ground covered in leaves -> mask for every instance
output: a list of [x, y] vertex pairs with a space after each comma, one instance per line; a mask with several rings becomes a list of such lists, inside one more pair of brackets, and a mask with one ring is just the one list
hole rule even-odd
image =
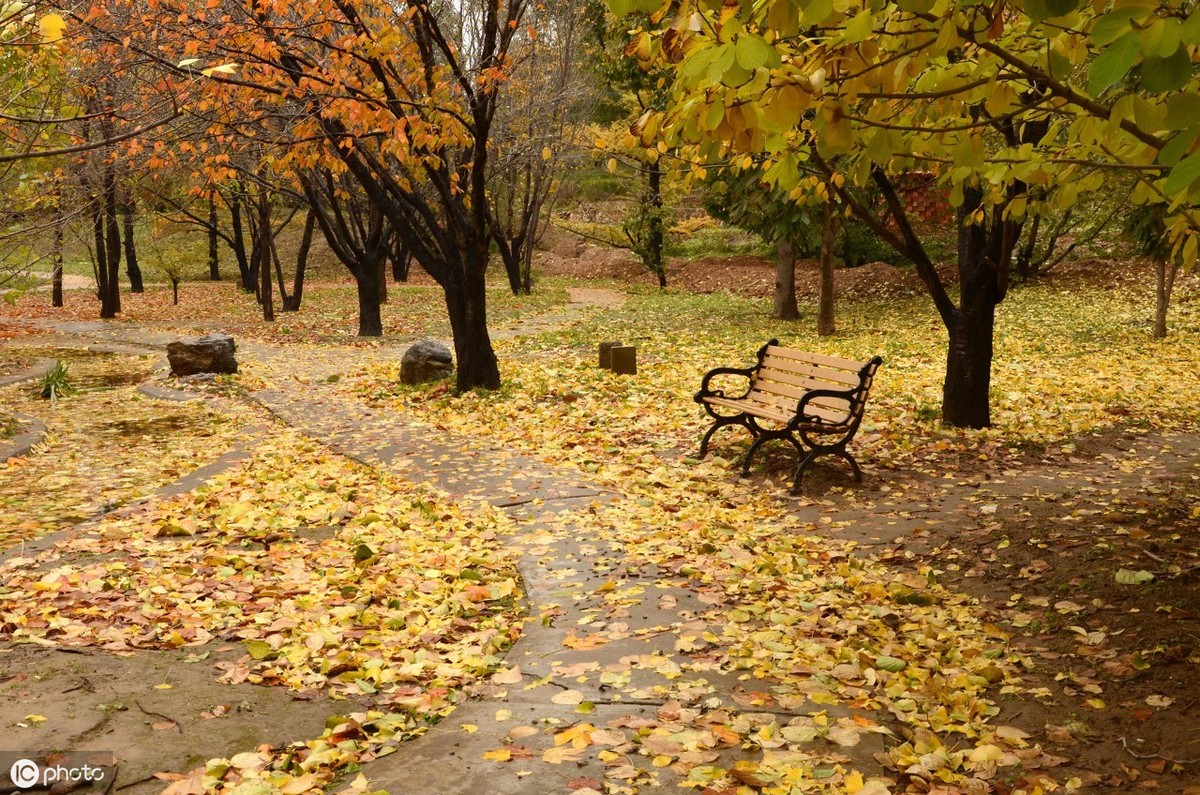
[[[660, 783], [655, 770], [707, 793], [882, 792], [1198, 791], [1200, 761], [1200, 620], [1197, 498], [1200, 494], [1200, 419], [1194, 403], [1200, 312], [1194, 285], [1183, 285], [1165, 342], [1149, 339], [1149, 289], [1114, 289], [1077, 274], [1015, 291], [1000, 309], [991, 431], [952, 431], [936, 422], [945, 336], [926, 301], [916, 296], [844, 301], [834, 339], [767, 318], [760, 299], [637, 291], [627, 300], [560, 317], [562, 282], [535, 304], [500, 298], [503, 390], [452, 397], [444, 385], [398, 388], [396, 361], [347, 353], [337, 378], [321, 381], [340, 398], [574, 474], [614, 496], [540, 517], [569, 534], [607, 545], [644, 577], [685, 584], [700, 605], [675, 645], [684, 666], [660, 658], [566, 672], [624, 694], [631, 668], [647, 665], [680, 682], [654, 721], [607, 725], [592, 717], [555, 731], [551, 765], [598, 758], [605, 775], [571, 782], [576, 792], [631, 792]], [[39, 416], [50, 433], [34, 454], [7, 462], [0, 471], [0, 546], [11, 550], [0, 574], [0, 630], [10, 655], [34, 645], [128, 654], [150, 649], [212, 656], [223, 682], [286, 686], [303, 698], [333, 696], [350, 705], [319, 735], [292, 744], [242, 748], [189, 770], [162, 771], [174, 795], [217, 791], [302, 793], [333, 785], [364, 791], [355, 769], [441, 719], [478, 683], [508, 681], [502, 655], [521, 630], [521, 587], [506, 540], [523, 531], [509, 516], [356, 463], [279, 426], [251, 405], [227, 398], [168, 403], [136, 391], [135, 382], [157, 378], [153, 361], [24, 347], [4, 359], [66, 358], [84, 390], [50, 407], [26, 384], [0, 390], [3, 409]], [[884, 357], [855, 451], [869, 472], [858, 488], [834, 464], [817, 469], [801, 499], [787, 496], [791, 450], [771, 450], [749, 481], [732, 476], [747, 439], [723, 430], [708, 461], [690, 459], [705, 424], [691, 397], [705, 369], [746, 363], [769, 336], [796, 347], [857, 358]], [[249, 333], [294, 357], [346, 317], [328, 313]], [[403, 335], [445, 331], [435, 293], [415, 288], [395, 301], [394, 327]], [[770, 686], [740, 695], [741, 710], [713, 707], [686, 683], [710, 672], [731, 672]], [[129, 323], [191, 329], [197, 318], [157, 296], [131, 303]], [[237, 447], [246, 453], [235, 466], [181, 495], [141, 498]], [[595, 344], [620, 337], [638, 347], [639, 375], [621, 378], [595, 367]], [[587, 620], [572, 629], [566, 649], [602, 648], [630, 632], [623, 621]], [[643, 587], [615, 578], [596, 591], [615, 614], [641, 597]], [[886, 740], [873, 770], [852, 763], [849, 749], [880, 733]], [[529, 764], [520, 735], [484, 757], [495, 765]], [[272, 380], [269, 366], [252, 362], [241, 389], [217, 390], [235, 398]], [[52, 548], [24, 556], [20, 543], [70, 528]], [[23, 302], [16, 315], [35, 329], [50, 313]], [[63, 319], [90, 319], [90, 306], [76, 295]], [[22, 731], [53, 731], [45, 715], [21, 720]], [[728, 765], [718, 751], [742, 748], [752, 759]], [[571, 689], [557, 703], [587, 706]], [[13, 675], [2, 685], [17, 693], [25, 684]]]

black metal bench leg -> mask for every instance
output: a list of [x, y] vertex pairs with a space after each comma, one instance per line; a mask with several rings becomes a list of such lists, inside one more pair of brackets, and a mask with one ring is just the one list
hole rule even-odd
[[710, 428], [703, 437], [697, 457], [699, 459], [705, 458], [707, 454], [710, 441], [715, 431], [724, 426], [732, 423], [724, 423], [717, 421]]
[[771, 437], [763, 435], [757, 435], [754, 442], [748, 450], [743, 460], [742, 476], [748, 476], [750, 473], [750, 467], [752, 458], [760, 446]]
[[835, 449], [832, 452], [848, 462], [852, 469], [856, 481], [861, 483], [863, 479], [862, 470], [852, 455], [844, 449]]
[[815, 448], [807, 453], [797, 468], [795, 475], [791, 493], [797, 495], [801, 493], [802, 480], [806, 469], [823, 451], [819, 448]]

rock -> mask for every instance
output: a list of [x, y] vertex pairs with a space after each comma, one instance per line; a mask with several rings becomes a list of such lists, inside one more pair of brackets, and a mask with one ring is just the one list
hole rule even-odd
[[445, 378], [452, 374], [454, 369], [451, 351], [442, 343], [429, 339], [422, 339], [412, 345], [404, 354], [401, 363], [400, 381], [404, 384], [416, 384]]
[[216, 333], [192, 340], [170, 342], [167, 346], [167, 352], [172, 374], [178, 376], [185, 376], [200, 373], [237, 373], [238, 366], [235, 356], [235, 340], [227, 334]]

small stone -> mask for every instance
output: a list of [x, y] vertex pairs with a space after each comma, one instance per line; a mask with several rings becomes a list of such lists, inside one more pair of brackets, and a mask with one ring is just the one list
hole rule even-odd
[[238, 369], [235, 353], [236, 346], [233, 338], [226, 334], [217, 333], [191, 340], [177, 341], [167, 344], [167, 352], [172, 374], [176, 376], [185, 376], [200, 373], [236, 373]]
[[453, 373], [454, 367], [451, 351], [442, 343], [429, 339], [422, 339], [413, 344], [404, 354], [401, 361], [400, 381], [404, 384], [417, 384], [445, 378]]

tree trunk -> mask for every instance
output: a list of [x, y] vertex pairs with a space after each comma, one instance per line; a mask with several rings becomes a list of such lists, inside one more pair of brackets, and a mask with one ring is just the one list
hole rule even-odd
[[106, 254], [106, 244], [104, 230], [104, 214], [102, 197], [96, 194], [91, 201], [93, 246], [95, 253], [94, 262], [97, 291], [97, 298], [100, 302], [103, 310], [105, 299], [108, 293], [108, 272]]
[[955, 427], [980, 428], [990, 427], [990, 377], [993, 352], [993, 337], [995, 304], [985, 301], [975, 301], [960, 308], [957, 321], [951, 329], [943, 391], [942, 419], [944, 423]]
[[395, 249], [390, 255], [392, 266], [392, 275], [395, 282], [400, 283], [406, 283], [408, 279], [411, 262], [411, 256], [406, 246], [402, 244], [398, 244]]
[[258, 228], [257, 239], [254, 246], [257, 256], [257, 268], [259, 297], [262, 307], [264, 321], [275, 321], [273, 303], [271, 269], [271, 240], [272, 234], [270, 214], [270, 202], [268, 194], [265, 189], [260, 191], [258, 198]]
[[304, 229], [297, 255], [296, 269], [294, 274], [292, 294], [284, 303], [283, 311], [299, 311], [302, 305], [303, 289], [307, 263], [315, 228], [315, 214], [310, 210], [306, 216]]
[[64, 303], [63, 291], [64, 239], [65, 216], [60, 202], [56, 201], [52, 245], [52, 307], [63, 307]]
[[127, 194], [124, 203], [123, 223], [125, 254], [127, 273], [130, 284], [130, 293], [144, 293], [143, 277], [138, 260], [135, 242], [135, 226], [136, 202], [132, 194]]
[[795, 244], [790, 238], [781, 238], [777, 244], [777, 269], [772, 317], [785, 320], [795, 320], [801, 318], [797, 303], [795, 284]]
[[1156, 302], [1155, 321], [1153, 335], [1155, 339], [1165, 339], [1168, 333], [1168, 313], [1174, 285], [1178, 272], [1178, 260], [1172, 257], [1168, 259], [1157, 257], [1155, 261], [1156, 275]]
[[173, 294], [173, 305], [179, 305], [179, 294], [178, 290], [179, 284], [179, 277], [171, 277], [171, 283]]
[[359, 314], [359, 324], [358, 337], [380, 337], [383, 333], [380, 305], [380, 295], [379, 282], [384, 271], [382, 267], [384, 258], [381, 256], [377, 261], [369, 258], [359, 263], [354, 273], [356, 280]]
[[115, 174], [110, 166], [106, 166], [104, 176], [103, 209], [103, 235], [105, 242], [106, 290], [102, 296], [101, 318], [108, 319], [115, 318], [121, 311], [119, 271], [121, 252], [120, 225], [118, 219], [118, 207]]
[[837, 220], [831, 200], [824, 204], [820, 262], [820, 278], [817, 326], [819, 336], [830, 336], [836, 333], [834, 291], [834, 258], [836, 242]]
[[664, 256], [664, 235], [662, 211], [663, 203], [661, 185], [664, 172], [656, 161], [650, 168], [648, 176], [648, 189], [650, 210], [648, 244], [651, 270], [658, 276], [659, 286], [664, 289], [668, 286]]
[[498, 364], [489, 335], [486, 316], [486, 292], [483, 268], [479, 268], [477, 274], [468, 276], [465, 284], [448, 283], [443, 286], [453, 337], [457, 369], [456, 376], [456, 391], [461, 393], [475, 388], [498, 389], [500, 385]]
[[218, 244], [219, 240], [218, 229], [218, 219], [215, 194], [210, 194], [209, 199], [208, 232], [208, 252], [209, 274], [210, 281], [220, 281]]
[[[977, 429], [990, 426], [990, 380], [993, 346], [995, 307], [1004, 294], [998, 289], [997, 274], [988, 262], [989, 248], [996, 252], [1000, 247], [994, 236], [990, 242], [983, 223], [965, 223], [966, 218], [982, 205], [982, 192], [977, 188], [966, 188], [964, 202], [958, 212], [958, 263], [961, 297], [958, 309], [947, 328], [949, 335], [946, 372], [943, 390], [942, 420], [947, 425]], [[1009, 263], [1005, 260], [1002, 265], [1006, 270]]]
[[376, 279], [379, 305], [388, 304], [387, 267], [387, 260], [386, 256], [381, 254], [376, 265], [377, 274]]
[[242, 290], [248, 293], [256, 293], [256, 283], [247, 252], [245, 241], [244, 227], [241, 209], [242, 205], [241, 194], [235, 191], [229, 201], [233, 243], [232, 248], [238, 263]]

